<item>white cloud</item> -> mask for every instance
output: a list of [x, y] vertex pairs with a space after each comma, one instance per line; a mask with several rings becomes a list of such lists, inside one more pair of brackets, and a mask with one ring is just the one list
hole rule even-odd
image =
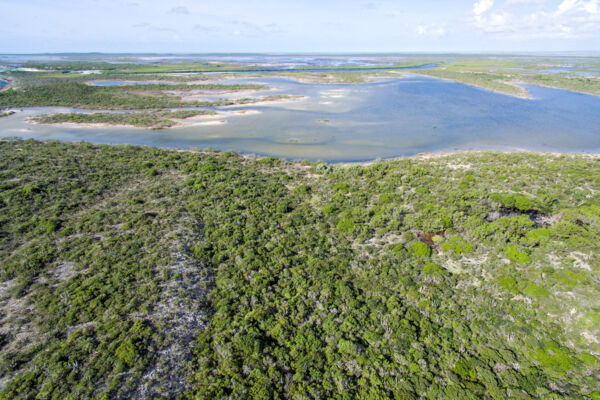
[[504, 11], [500, 11], [487, 15], [481, 16], [476, 14], [473, 21], [474, 26], [481, 30], [485, 32], [506, 32], [510, 30], [509, 22], [512, 16]]
[[490, 10], [493, 6], [493, 0], [480, 0], [474, 4], [473, 9], [473, 14], [477, 16], [485, 13]]
[[429, 25], [418, 25], [416, 29], [416, 31], [417, 35], [422, 36], [431, 36], [438, 37], [446, 35], [447, 31], [445, 26]]
[[472, 22], [475, 27], [486, 32], [505, 32], [508, 28], [508, 23], [511, 16], [506, 12], [502, 10], [492, 12], [491, 15], [489, 12], [494, 5], [493, 0], [480, 0], [473, 4], [473, 17]]
[[546, 0], [507, 0], [506, 4], [507, 6], [511, 5], [526, 4], [540, 4], [545, 3]]
[[575, 12], [585, 12], [591, 14], [599, 14], [599, 9], [598, 0], [591, 0], [587, 1], [581, 0], [565, 0], [560, 3], [556, 12], [557, 15], [565, 14]]
[[186, 7], [182, 6], [177, 6], [179, 7], [175, 7], [170, 10], [170, 13], [186, 15], [191, 13], [189, 11]]
[[557, 10], [557, 14], [563, 14], [573, 9], [577, 4], [578, 0], [563, 0], [559, 5]]
[[[490, 11], [493, 5], [492, 0], [480, 0], [474, 4], [471, 21], [474, 27], [482, 31], [511, 38], [517, 40], [563, 38], [588, 38], [600, 35], [600, 11], [599, 0], [562, 0], [555, 8], [551, 8], [542, 0], [507, 0], [504, 6]], [[520, 15], [507, 12], [505, 8], [515, 4], [527, 4], [539, 2], [540, 6], [536, 7], [536, 11]]]

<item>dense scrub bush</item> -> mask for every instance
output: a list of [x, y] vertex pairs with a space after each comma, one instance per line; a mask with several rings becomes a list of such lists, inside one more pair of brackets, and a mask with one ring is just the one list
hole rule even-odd
[[[6, 383], [0, 393], [5, 399], [132, 398], [220, 398], [267, 398], [592, 399], [599, 390], [598, 345], [586, 338], [598, 334], [598, 233], [600, 229], [598, 163], [584, 158], [484, 153], [429, 160], [404, 160], [376, 163], [367, 167], [335, 167], [317, 176], [308, 168], [272, 158], [249, 160], [230, 153], [184, 153], [140, 147], [5, 141], [0, 142], [0, 269], [3, 290], [0, 294], [0, 372]], [[553, 222], [541, 226], [528, 215], [510, 215], [489, 222], [485, 217], [498, 206], [488, 194], [492, 189], [504, 193], [536, 193], [531, 211], [542, 203]], [[473, 165], [470, 171], [443, 168], [446, 161]], [[526, 201], [513, 198], [515, 211], [527, 208]]]

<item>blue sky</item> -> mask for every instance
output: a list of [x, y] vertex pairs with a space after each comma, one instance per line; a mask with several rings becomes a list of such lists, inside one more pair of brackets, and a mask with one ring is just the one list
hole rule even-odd
[[278, 52], [464, 52], [543, 51], [600, 51], [600, 0], [457, 0], [453, 1], [335, 0], [331, 1], [299, 0], [235, 0], [203, 1], [179, 0], [172, 1], [148, 0], [1, 0], [0, 53], [65, 52]]

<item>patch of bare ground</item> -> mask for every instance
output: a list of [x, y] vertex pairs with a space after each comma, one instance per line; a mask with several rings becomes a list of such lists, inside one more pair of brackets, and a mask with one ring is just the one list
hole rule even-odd
[[[18, 296], [12, 293], [12, 289], [17, 285], [16, 279], [0, 283], [0, 364], [3, 364], [12, 358], [15, 354], [24, 354], [29, 348], [43, 341], [45, 335], [36, 328], [32, 321], [32, 315], [35, 315], [35, 306], [31, 301], [29, 295]], [[21, 371], [19, 371], [0, 377], [0, 390], [15, 376]]]
[[213, 284], [213, 280], [207, 269], [193, 257], [191, 249], [194, 243], [201, 242], [201, 225], [190, 214], [183, 215], [178, 226], [163, 239], [170, 250], [175, 261], [173, 264], [156, 268], [158, 273], [168, 271], [169, 279], [162, 286], [162, 291], [158, 302], [148, 317], [154, 325], [163, 326], [162, 335], [166, 345], [159, 350], [155, 360], [141, 378], [131, 398], [173, 398], [191, 388], [190, 383], [184, 378], [190, 374], [186, 370], [188, 363], [193, 360], [192, 344], [200, 330], [204, 329], [208, 320], [206, 309], [207, 295]]

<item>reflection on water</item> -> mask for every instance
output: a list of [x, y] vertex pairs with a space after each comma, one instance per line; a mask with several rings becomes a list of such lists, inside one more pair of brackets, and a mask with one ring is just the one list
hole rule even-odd
[[238, 83], [263, 83], [276, 87], [269, 94], [287, 93], [305, 96], [302, 100], [284, 103], [267, 103], [260, 105], [223, 108], [228, 111], [251, 109], [261, 113], [224, 116], [228, 124], [185, 127], [159, 131], [117, 127], [96, 129], [33, 125], [23, 122], [27, 117], [59, 110], [65, 112], [69, 109], [45, 108], [30, 109], [0, 120], [0, 135], [75, 141], [82, 140], [97, 143], [129, 143], [174, 148], [195, 148], [214, 147], [225, 150], [278, 156], [294, 159], [319, 159], [331, 161], [350, 161], [397, 157], [416, 153], [462, 149], [493, 149], [500, 150], [523, 149], [568, 152], [600, 152], [600, 98], [561, 90], [527, 86], [534, 100], [519, 99], [456, 83], [417, 76], [401, 79], [387, 79], [367, 84], [321, 85], [303, 83], [281, 78], [239, 79]]

